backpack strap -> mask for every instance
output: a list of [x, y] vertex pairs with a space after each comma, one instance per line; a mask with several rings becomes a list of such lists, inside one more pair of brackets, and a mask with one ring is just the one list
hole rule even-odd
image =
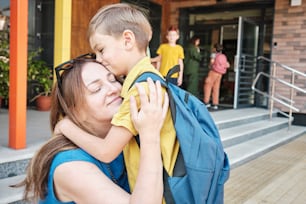
[[[165, 168], [164, 167], [163, 165], [163, 187], [164, 185], [163, 191], [163, 195], [165, 200], [167, 204], [175, 204], [175, 202], [171, 191], [170, 188], [168, 181], [169, 175]], [[136, 138], [135, 139], [140, 149], [140, 142], [139, 135], [138, 135], [134, 137]]]
[[[129, 88], [130, 89], [135, 83], [146, 82], [148, 77], [150, 77], [154, 82], [159, 81], [160, 81], [162, 86], [166, 88], [169, 98], [170, 107], [172, 107], [171, 110], [172, 117], [175, 122], [176, 111], [175, 110], [174, 100], [170, 98], [172, 98], [171, 92], [168, 91], [168, 81], [171, 76], [175, 73], [180, 71], [180, 69], [179, 65], [175, 65], [174, 67], [170, 69], [168, 73], [167, 72], [166, 80], [161, 77], [155, 73], [150, 71], [142, 73], [141, 75], [136, 78]], [[163, 173], [164, 193], [163, 191], [164, 198], [167, 204], [175, 204], [175, 202], [168, 182], [169, 175], [163, 165]], [[185, 175], [186, 174], [186, 170], [183, 156], [181, 151], [179, 150], [177, 158], [174, 167], [173, 172], [173, 176], [180, 177]], [[138, 134], [135, 138], [135, 139], [139, 147], [140, 147], [140, 141], [139, 136]], [[188, 100], [188, 95], [187, 98], [184, 98]]]
[[173, 74], [179, 72], [180, 70], [180, 69], [179, 65], [176, 65], [170, 69], [167, 74], [165, 78], [165, 79], [156, 74], [156, 73], [149, 71], [143, 73], [134, 80], [134, 81], [129, 88], [129, 89], [136, 83], [145, 82], [149, 76], [154, 82], [158, 80], [159, 80], [164, 87], [168, 88], [168, 84], [167, 86], [169, 80]]
[[173, 74], [180, 72], [180, 66], [178, 65], [176, 65], [172, 67], [168, 72], [166, 76], [166, 81], [170, 81], [169, 80]]
[[160, 81], [162, 86], [166, 88], [168, 87], [166, 80], [161, 77], [155, 73], [153, 72], [148, 71], [141, 74], [141, 75], [136, 78], [129, 88], [130, 89], [135, 83], [146, 82], [148, 77], [150, 77], [154, 82], [158, 80], [159, 81]]
[[[169, 95], [169, 100], [171, 111], [171, 113], [173, 121], [175, 121], [176, 117], [176, 111], [174, 101], [171, 92], [168, 91], [168, 80], [171, 76], [172, 74], [177, 72], [180, 69], [178, 65], [177, 65], [170, 69], [166, 77], [166, 80], [155, 73], [153, 72], [148, 71], [143, 73], [136, 78], [129, 88], [129, 89], [136, 83], [144, 82], [148, 80], [147, 79], [149, 76], [155, 83], [157, 80], [161, 82], [161, 85], [167, 89], [168, 97]], [[189, 100], [188, 99], [188, 93], [185, 97], [185, 101]]]

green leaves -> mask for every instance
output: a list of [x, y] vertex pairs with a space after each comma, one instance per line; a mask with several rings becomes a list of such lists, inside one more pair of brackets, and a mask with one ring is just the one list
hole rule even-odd
[[8, 32], [4, 31], [0, 31], [0, 96], [5, 99], [9, 98], [8, 97], [9, 89], [9, 47]]
[[[29, 52], [28, 57], [28, 80], [37, 82], [39, 87], [36, 88], [41, 92], [37, 95], [49, 95], [51, 92], [53, 81], [53, 73], [51, 68], [47, 66], [46, 62], [37, 58], [43, 50], [44, 49], [40, 48], [39, 49], [35, 51]], [[36, 98], [36, 97], [37, 96], [33, 97]]]

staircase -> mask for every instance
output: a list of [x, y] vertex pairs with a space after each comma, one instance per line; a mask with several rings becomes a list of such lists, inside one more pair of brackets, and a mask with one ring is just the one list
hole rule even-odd
[[22, 181], [25, 177], [26, 169], [29, 161], [33, 156], [34, 154], [44, 142], [39, 142], [34, 144], [30, 144], [26, 149], [20, 150], [13, 150], [9, 148], [1, 147], [0, 152], [0, 204], [15, 203], [26, 203], [20, 201], [23, 195], [23, 188], [12, 188], [8, 185], [16, 184]]
[[270, 121], [268, 110], [259, 108], [247, 108], [243, 109], [233, 109], [220, 111], [211, 113], [218, 127], [219, 131], [225, 151], [228, 155], [232, 169], [258, 157], [263, 154], [302, 135], [302, 134], [306, 133], [306, 127], [302, 126], [296, 126], [292, 125], [288, 130], [288, 119], [286, 118], [276, 117], [277, 112], [275, 111], [272, 119]]
[[[227, 152], [231, 165], [232, 169], [237, 167], [279, 146], [288, 142], [305, 133], [306, 133], [306, 127], [302, 126], [292, 126], [288, 130], [288, 119], [276, 117], [277, 111], [271, 121], [269, 118], [269, 110], [258, 108], [246, 108], [244, 109], [232, 110], [234, 109], [211, 112], [211, 114], [217, 124], [226, 153]], [[37, 149], [41, 146], [42, 142], [36, 142], [36, 143], [23, 150], [12, 150], [8, 148], [0, 148], [0, 203], [24, 203], [21, 201], [23, 189], [13, 189], [8, 187], [8, 185], [17, 183], [23, 179], [27, 163]]]

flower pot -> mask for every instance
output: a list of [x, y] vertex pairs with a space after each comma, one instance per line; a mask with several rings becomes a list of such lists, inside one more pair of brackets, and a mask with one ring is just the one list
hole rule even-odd
[[36, 98], [36, 109], [40, 111], [49, 111], [51, 107], [51, 96], [38, 96], [40, 97]]

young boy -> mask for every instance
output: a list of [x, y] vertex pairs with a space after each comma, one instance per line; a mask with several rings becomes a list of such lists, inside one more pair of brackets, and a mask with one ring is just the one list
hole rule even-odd
[[183, 74], [184, 64], [183, 65], [184, 54], [183, 47], [177, 44], [176, 43], [179, 38], [179, 31], [176, 27], [172, 26], [170, 26], [167, 32], [167, 36], [166, 37], [168, 41], [168, 43], [161, 44], [159, 47], [157, 51], [158, 56], [150, 60], [153, 62], [156, 62], [156, 67], [160, 72], [163, 76], [166, 76], [168, 72], [173, 66], [178, 65], [180, 66], [180, 72], [172, 75], [170, 81], [171, 82], [179, 86], [182, 85], [183, 79]]
[[[130, 89], [131, 85], [137, 76], [147, 71], [153, 72], [161, 76], [159, 72], [151, 65], [150, 58], [146, 56], [146, 52], [152, 33], [151, 27], [147, 19], [139, 9], [133, 6], [126, 4], [112, 4], [101, 8], [95, 16], [91, 20], [89, 25], [88, 34], [90, 45], [96, 54], [97, 61], [99, 61], [117, 76], [125, 76], [125, 80], [122, 89], [121, 94], [123, 101], [117, 113], [113, 118], [111, 122], [112, 126], [105, 139], [94, 137], [88, 138], [88, 134], [80, 129], [67, 118], [60, 122], [56, 132], [61, 132], [79, 146], [101, 161], [105, 162], [109, 162], [116, 158], [118, 154], [124, 150], [124, 156], [131, 190], [133, 190], [139, 165], [139, 148], [137, 143], [133, 136], [138, 134], [133, 125], [130, 114], [130, 95], [138, 96], [137, 90], [134, 86]], [[176, 138], [176, 135], [171, 116], [169, 109], [161, 133], [161, 148], [164, 167], [171, 176], [179, 148], [179, 144]], [[97, 91], [92, 95], [99, 94], [101, 84], [96, 85]], [[147, 82], [140, 83], [147, 88]], [[115, 96], [113, 100], [118, 100]]]

